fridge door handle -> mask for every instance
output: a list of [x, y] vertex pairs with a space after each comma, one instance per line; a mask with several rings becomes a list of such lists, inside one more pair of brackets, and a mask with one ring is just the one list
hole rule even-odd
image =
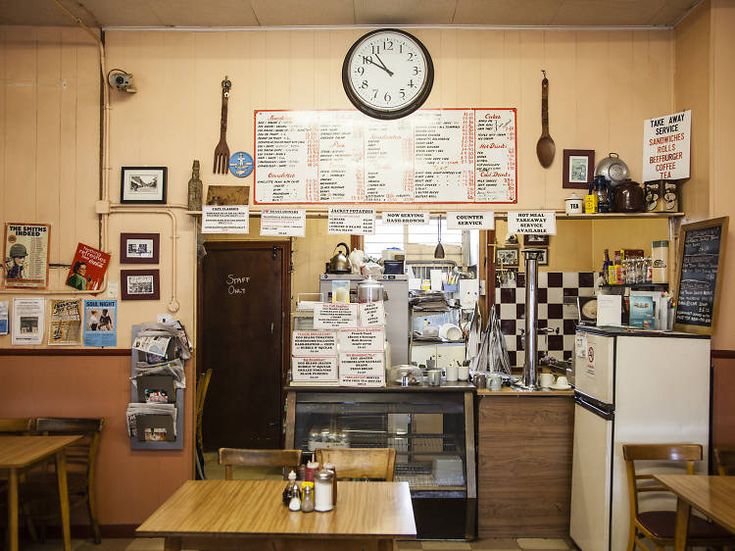
[[575, 403], [580, 406], [594, 414], [606, 420], [614, 420], [614, 412], [603, 409], [587, 401], [579, 394], [575, 394]]

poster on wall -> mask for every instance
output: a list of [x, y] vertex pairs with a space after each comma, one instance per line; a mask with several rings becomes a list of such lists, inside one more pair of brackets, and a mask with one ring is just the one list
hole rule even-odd
[[4, 237], [3, 272], [5, 288], [46, 288], [48, 284], [48, 262], [50, 231], [50, 224], [6, 223]]
[[643, 181], [646, 182], [664, 179], [671, 180], [690, 178], [691, 111], [689, 110], [656, 118], [644, 120], [643, 149]]
[[245, 234], [249, 233], [249, 207], [246, 205], [204, 205], [202, 208], [202, 223], [201, 232], [205, 234], [210, 233], [233, 234]]
[[328, 234], [335, 234], [364, 235], [371, 235], [375, 233], [375, 210], [371, 208], [361, 208], [355, 207], [337, 208], [331, 207], [328, 213]]
[[48, 345], [79, 345], [81, 338], [81, 300], [62, 300], [51, 300], [50, 324], [48, 334]]
[[306, 210], [300, 209], [264, 209], [261, 211], [260, 232], [260, 236], [297, 237], [304, 237], [306, 225]]
[[42, 298], [13, 298], [13, 317], [11, 343], [14, 345], [38, 345], [43, 343], [45, 315], [45, 300]]
[[0, 301], [0, 335], [7, 335], [9, 331], [9, 301]]
[[83, 334], [84, 346], [95, 347], [114, 347], [117, 343], [117, 321], [116, 317], [117, 305], [117, 300], [84, 300], [84, 329]]
[[556, 213], [553, 211], [540, 211], [538, 212], [528, 211], [522, 212], [508, 212], [508, 233], [513, 234], [556, 235]]
[[102, 251], [79, 242], [66, 280], [66, 285], [74, 288], [78, 290], [88, 290], [88, 291], [100, 289], [110, 260], [110, 255]]
[[356, 111], [295, 111], [273, 110], [255, 112], [255, 204], [400, 203], [515, 203], [517, 199], [517, 159], [516, 110], [512, 108], [482, 109], [421, 109], [399, 121], [383, 121], [370, 118]]

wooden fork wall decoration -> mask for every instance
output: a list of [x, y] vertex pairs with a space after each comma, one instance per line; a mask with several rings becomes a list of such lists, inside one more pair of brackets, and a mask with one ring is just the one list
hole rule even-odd
[[228, 111], [228, 100], [230, 91], [232, 84], [226, 75], [222, 83], [222, 102], [220, 128], [220, 139], [215, 149], [214, 154], [213, 173], [227, 174], [228, 168], [230, 154], [228, 146], [226, 142], [226, 138]]

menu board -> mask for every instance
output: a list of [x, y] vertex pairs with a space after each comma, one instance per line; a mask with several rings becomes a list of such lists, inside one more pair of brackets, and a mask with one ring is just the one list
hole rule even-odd
[[679, 239], [677, 301], [674, 329], [704, 334], [713, 334], [716, 318], [716, 304], [721, 282], [719, 268], [723, 264], [724, 248], [727, 236], [728, 218], [726, 217], [683, 225]]
[[356, 111], [255, 111], [255, 204], [381, 203], [513, 203], [517, 202], [516, 113], [515, 108], [481, 109], [422, 109], [403, 119], [388, 121], [372, 119]]

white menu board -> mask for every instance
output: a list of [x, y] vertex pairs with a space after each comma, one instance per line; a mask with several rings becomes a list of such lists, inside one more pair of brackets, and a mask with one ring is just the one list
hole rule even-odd
[[385, 337], [383, 329], [360, 329], [356, 328], [354, 329], [342, 330], [338, 331], [338, 345], [340, 353], [353, 352], [383, 352], [385, 344]]
[[690, 172], [691, 110], [689, 110], [644, 121], [643, 156], [643, 181], [647, 182], [661, 179], [682, 179], [689, 178]]
[[305, 331], [295, 330], [292, 336], [292, 355], [298, 357], [319, 357], [336, 356], [337, 347], [336, 333], [331, 331]]
[[314, 304], [314, 329], [332, 329], [354, 327], [358, 326], [358, 305], [345, 303], [329, 303], [319, 302]]
[[340, 385], [349, 386], [367, 386], [372, 387], [385, 385], [384, 357], [382, 353], [347, 353], [340, 354], [339, 363], [339, 379]]
[[255, 204], [380, 203], [515, 203], [517, 199], [516, 112], [515, 108], [469, 109], [434, 109], [420, 110], [405, 118], [393, 121], [374, 120], [356, 111], [255, 111]]
[[331, 357], [315, 358], [309, 357], [292, 357], [292, 381], [308, 381], [317, 382], [336, 381], [338, 377], [337, 357]]

